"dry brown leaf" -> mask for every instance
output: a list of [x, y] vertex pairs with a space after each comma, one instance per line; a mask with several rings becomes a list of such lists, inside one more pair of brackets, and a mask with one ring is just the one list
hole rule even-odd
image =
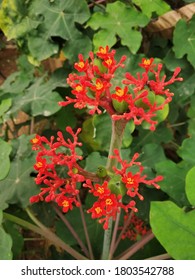
[[172, 36], [173, 30], [177, 22], [181, 19], [190, 20], [195, 13], [195, 3], [191, 3], [191, 4], [186, 5], [181, 8], [177, 10], [170, 11], [161, 16], [155, 21], [149, 23], [146, 29], [148, 32], [153, 33], [160, 33], [161, 35], [162, 36], [166, 38], [171, 38]]

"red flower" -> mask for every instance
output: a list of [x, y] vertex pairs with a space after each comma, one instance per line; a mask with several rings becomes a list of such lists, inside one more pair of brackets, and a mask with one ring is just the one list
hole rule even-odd
[[127, 94], [128, 90], [128, 87], [126, 87], [123, 89], [119, 87], [116, 87], [115, 90], [115, 94], [112, 94], [112, 98], [115, 99], [120, 102], [127, 100], [128, 96]]
[[[127, 238], [133, 241], [139, 240], [140, 238], [141, 237], [147, 234], [149, 230], [148, 229], [144, 222], [144, 221], [139, 218], [134, 214], [133, 214], [130, 220], [128, 215], [125, 215], [124, 218], [124, 225], [126, 229], [125, 230], [122, 235], [122, 239], [126, 239]], [[119, 227], [118, 230], [122, 230], [123, 229], [123, 225], [122, 227]]]
[[[56, 141], [54, 141], [54, 137], [51, 137], [50, 141], [44, 137], [36, 136], [37, 141], [31, 139], [31, 142], [35, 143], [37, 152], [36, 163], [34, 166], [35, 170], [39, 172], [35, 180], [36, 184], [40, 184], [44, 185], [40, 190], [39, 194], [31, 198], [30, 201], [32, 203], [45, 200], [47, 202], [53, 201], [57, 202], [59, 206], [61, 206], [64, 213], [72, 209], [73, 203], [77, 206], [79, 205], [76, 199], [76, 197], [79, 192], [77, 188], [77, 183], [86, 181], [85, 177], [81, 174], [79, 174], [79, 167], [77, 161], [82, 159], [82, 157], [76, 153], [76, 148], [82, 144], [78, 140], [78, 135], [81, 130], [79, 129], [74, 133], [71, 127], [67, 127], [66, 130], [73, 138], [65, 140], [63, 136], [62, 132], [58, 132]], [[67, 174], [61, 178], [59, 171], [61, 167], [67, 169]], [[61, 151], [61, 146], [69, 150], [69, 153], [65, 154]]]
[[138, 65], [141, 67], [145, 69], [146, 71], [147, 72], [151, 70], [151, 69], [157, 65], [153, 64], [154, 58], [146, 59], [147, 58], [142, 58], [142, 62]]
[[80, 72], [83, 72], [87, 70], [88, 66], [88, 60], [84, 61], [84, 59], [82, 55], [83, 54], [79, 54], [78, 59], [79, 57], [79, 62], [78, 62], [74, 64], [74, 68]]

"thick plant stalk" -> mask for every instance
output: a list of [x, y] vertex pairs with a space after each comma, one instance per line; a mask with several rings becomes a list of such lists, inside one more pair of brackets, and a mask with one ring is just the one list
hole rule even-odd
[[[120, 150], [122, 143], [122, 142], [124, 131], [127, 121], [123, 120], [112, 120], [112, 132], [110, 146], [108, 158], [106, 167], [108, 172], [112, 172], [113, 171], [113, 167], [117, 164], [117, 160], [109, 157], [113, 155], [114, 155], [114, 151], [115, 149]], [[112, 233], [112, 224], [113, 222], [111, 218], [110, 218], [107, 231], [106, 229], [104, 235], [104, 239], [103, 246], [102, 255], [101, 259], [105, 259], [105, 260], [109, 259], [110, 252], [110, 248]]]

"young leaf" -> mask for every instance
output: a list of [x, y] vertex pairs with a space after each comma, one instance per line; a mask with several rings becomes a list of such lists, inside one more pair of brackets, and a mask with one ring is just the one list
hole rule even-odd
[[117, 34], [121, 39], [122, 45], [127, 46], [131, 52], [135, 54], [139, 48], [141, 43], [142, 37], [140, 32], [135, 28], [146, 26], [149, 20], [145, 15], [139, 12], [132, 7], [128, 7], [122, 2], [117, 1], [111, 4], [107, 4], [105, 13], [98, 12], [93, 14], [87, 24], [90, 27], [95, 30], [101, 28], [94, 37], [94, 41], [95, 49], [102, 45], [103, 46], [108, 45], [111, 47], [115, 44], [117, 40], [116, 38]]

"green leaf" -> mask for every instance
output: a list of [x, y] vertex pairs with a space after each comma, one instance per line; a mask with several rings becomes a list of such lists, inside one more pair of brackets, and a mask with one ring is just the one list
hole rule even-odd
[[[185, 54], [187, 54], [187, 58], [190, 63], [195, 67], [195, 55], [194, 57], [195, 49], [195, 16], [193, 16], [191, 20], [188, 23], [184, 20], [183, 19], [179, 20], [175, 27], [173, 41], [174, 45], [173, 49], [175, 53], [178, 58], [182, 58]], [[182, 40], [182, 45], [181, 42], [181, 38]]]
[[94, 139], [100, 146], [102, 150], [107, 151], [108, 151], [110, 146], [110, 142], [112, 130], [111, 120], [109, 115], [106, 113], [104, 114], [98, 115], [94, 115], [93, 121], [94, 129], [95, 127], [94, 135]]
[[195, 167], [194, 167], [190, 169], [186, 176], [186, 192], [188, 199], [192, 206], [193, 205], [194, 207], [195, 203]]
[[51, 1], [45, 0], [40, 1], [38, 0], [34, 0], [30, 8], [30, 14], [42, 15], [44, 16], [44, 20], [42, 25], [48, 30], [48, 36], [58, 36], [67, 40], [70, 40], [72, 37], [72, 33], [75, 28], [75, 22], [82, 24], [87, 21], [90, 15], [88, 7], [86, 1], [82, 0], [78, 0], [66, 1], [56, 0], [51, 3]]
[[26, 89], [25, 95], [21, 96], [16, 96], [13, 100], [13, 104], [12, 108], [8, 112], [8, 114], [13, 114], [22, 109], [27, 113], [33, 116], [43, 115], [44, 116], [49, 116], [55, 113], [61, 109], [61, 108], [58, 104], [59, 101], [62, 101], [62, 99], [58, 92], [54, 91], [55, 88], [59, 86], [63, 86], [65, 78], [61, 73], [58, 75], [57, 73], [52, 75], [50, 79], [47, 82], [46, 77], [41, 77], [36, 79], [32, 85]]
[[14, 223], [8, 220], [5, 220], [3, 224], [4, 228], [9, 235], [11, 236], [12, 240], [12, 247], [13, 259], [17, 259], [20, 255], [23, 249], [24, 243], [24, 239], [22, 235], [20, 227]]
[[37, 188], [34, 182], [34, 178], [30, 176], [31, 172], [33, 172], [33, 165], [35, 161], [35, 157], [31, 157], [20, 160], [18, 157], [13, 161], [12, 162], [9, 173], [4, 181], [0, 181], [0, 208], [3, 209], [7, 208], [9, 203], [10, 204], [20, 204], [18, 205], [24, 208], [28, 206], [29, 204], [29, 198], [34, 195], [37, 194]]
[[133, 0], [133, 4], [134, 3], [141, 8], [142, 12], [150, 18], [153, 12], [155, 12], [157, 15], [161, 15], [169, 11], [170, 9], [170, 7], [165, 1], [161, 0], [147, 0], [149, 1], [141, 0]]
[[194, 146], [195, 140], [195, 133], [188, 138], [183, 141], [181, 146], [177, 152], [180, 157], [184, 160], [191, 164], [193, 167], [195, 164], [195, 144]]
[[160, 145], [154, 143], [150, 143], [145, 145], [144, 146], [142, 150], [143, 154], [140, 158], [140, 160], [145, 167], [149, 167], [154, 168], [157, 163], [165, 160], [166, 158], [163, 149]]
[[12, 103], [12, 99], [10, 98], [5, 98], [7, 99], [3, 99], [0, 104], [0, 123], [2, 118], [3, 120], [3, 116], [6, 111], [10, 108]]
[[[36, 66], [38, 66], [40, 61], [44, 60], [53, 55], [58, 53], [59, 48], [58, 45], [53, 42], [50, 38], [46, 38], [46, 32], [39, 32], [39, 34], [33, 35], [35, 36], [31, 35], [28, 38], [28, 47], [30, 54], [30, 55], [28, 58], [31, 63], [34, 60], [38, 62], [34, 63], [33, 64]], [[31, 57], [32, 55], [32, 59]]]
[[188, 199], [187, 199], [185, 191], [185, 178], [187, 173], [189, 169], [189, 166], [182, 164], [179, 165], [169, 160], [168, 160], [157, 163], [155, 166], [158, 174], [163, 176], [165, 178], [159, 184], [161, 188], [161, 190], [168, 194], [179, 206], [182, 206], [189, 205]]
[[7, 175], [9, 171], [10, 167], [10, 161], [9, 156], [11, 152], [12, 148], [10, 144], [6, 142], [1, 139], [0, 140], [0, 171], [1, 169], [0, 174], [0, 180], [4, 179]]
[[85, 168], [88, 172], [92, 172], [95, 173], [98, 169], [99, 166], [105, 166], [106, 164], [107, 158], [103, 156], [102, 156], [97, 152], [92, 152], [86, 159], [86, 164]]
[[0, 260], [11, 260], [12, 258], [12, 250], [11, 252], [12, 244], [12, 240], [9, 234], [6, 233], [4, 229], [1, 225], [3, 216], [3, 213], [1, 209], [0, 212]]
[[78, 53], [79, 55], [81, 52], [84, 57], [88, 57], [88, 53], [92, 50], [92, 44], [90, 38], [86, 35], [81, 33], [75, 32], [72, 34], [72, 38], [66, 42], [66, 43], [63, 49], [65, 57], [69, 59], [70, 63], [74, 63], [76, 58], [78, 57]]
[[129, 48], [130, 51], [135, 54], [139, 48], [141, 43], [142, 37], [140, 32], [136, 30], [138, 27], [142, 27], [146, 26], [149, 20], [146, 16], [140, 13], [132, 7], [128, 7], [122, 2], [117, 1], [111, 4], [107, 4], [105, 13], [98, 12], [93, 14], [87, 24], [90, 27], [95, 30], [101, 28], [94, 37], [94, 44], [96, 51], [99, 46], [103, 46], [108, 45], [111, 47], [116, 43], [116, 36], [118, 35], [121, 39], [121, 43]]
[[156, 237], [160, 242], [166, 250], [170, 256], [177, 260], [195, 260], [195, 211], [192, 211], [185, 213], [184, 210], [178, 207], [172, 202], [168, 201], [162, 202], [152, 202], [151, 205], [150, 218], [150, 222], [152, 230]]

